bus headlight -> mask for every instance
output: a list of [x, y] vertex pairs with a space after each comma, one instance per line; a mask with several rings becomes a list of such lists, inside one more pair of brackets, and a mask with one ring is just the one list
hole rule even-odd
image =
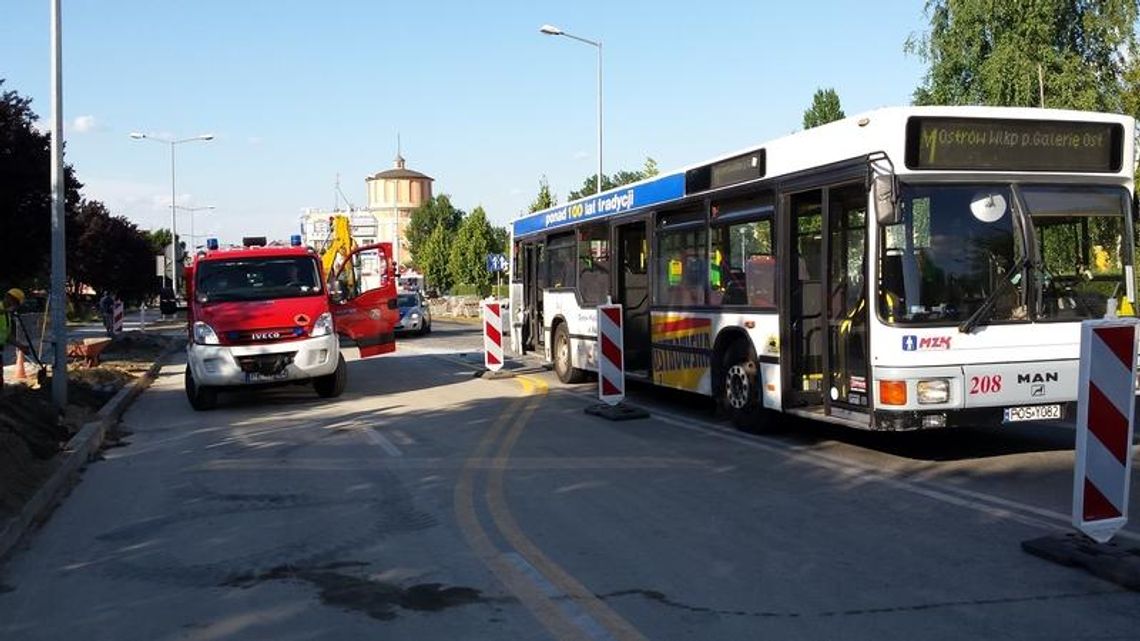
[[214, 330], [206, 323], [199, 321], [193, 325], [193, 338], [195, 343], [205, 345], [219, 345], [220, 341]]
[[917, 402], [922, 405], [947, 403], [949, 399], [950, 380], [946, 379], [927, 379], [918, 381], [916, 387]]
[[333, 320], [331, 314], [327, 312], [320, 315], [314, 323], [310, 337], [319, 337], [331, 334], [334, 330]]

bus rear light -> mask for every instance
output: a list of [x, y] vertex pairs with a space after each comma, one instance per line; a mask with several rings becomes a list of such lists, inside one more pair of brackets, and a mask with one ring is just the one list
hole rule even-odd
[[905, 381], [879, 380], [879, 394], [881, 404], [886, 405], [902, 406], [907, 404], [907, 387]]

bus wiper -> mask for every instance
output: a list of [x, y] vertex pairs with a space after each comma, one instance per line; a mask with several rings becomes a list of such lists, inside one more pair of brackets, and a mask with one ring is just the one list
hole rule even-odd
[[1030, 262], [1028, 254], [1013, 265], [998, 285], [986, 298], [978, 309], [968, 318], [959, 325], [958, 329], [960, 333], [969, 333], [989, 318], [997, 301], [998, 296], [1004, 293], [1008, 287], [1017, 285], [1020, 281], [1020, 273]]

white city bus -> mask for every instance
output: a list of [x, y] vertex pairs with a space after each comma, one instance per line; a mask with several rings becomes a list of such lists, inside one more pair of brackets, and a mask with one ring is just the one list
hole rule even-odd
[[895, 430], [1072, 419], [1076, 397], [1080, 320], [1104, 316], [1109, 306], [1129, 314], [1134, 297], [1132, 226], [1133, 118], [1118, 115], [1054, 110], [970, 107], [886, 108], [780, 138], [767, 144], [519, 218], [513, 222], [511, 298], [513, 345], [543, 354], [564, 382], [578, 381], [597, 367], [596, 305], [610, 299], [624, 306], [627, 376], [713, 397], [740, 427], [764, 428], [781, 412], [864, 429]]

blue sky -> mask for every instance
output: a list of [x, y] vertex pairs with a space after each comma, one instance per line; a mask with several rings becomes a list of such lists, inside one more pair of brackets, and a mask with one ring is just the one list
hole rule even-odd
[[[908, 101], [925, 67], [902, 50], [905, 39], [925, 27], [921, 0], [868, 4], [834, 0], [772, 3], [760, 0], [687, 2], [550, 2], [206, 0], [64, 0], [64, 104], [68, 161], [75, 165], [86, 192], [146, 228], [169, 226], [169, 152], [166, 146], [128, 139], [131, 130], [186, 137], [211, 131], [216, 140], [178, 146], [177, 191], [179, 204], [218, 208], [196, 216], [196, 232], [232, 240], [255, 233], [284, 238], [295, 230], [303, 207], [332, 207], [335, 176], [352, 202], [364, 205], [364, 176], [391, 167], [399, 132], [408, 166], [435, 177], [435, 188], [467, 211], [481, 204], [495, 223], [504, 224], [527, 207], [543, 174], [561, 198], [595, 169], [595, 50], [587, 45], [537, 32], [544, 22], [604, 43], [605, 172], [638, 168], [649, 155], [666, 171], [796, 130], [816, 88], [835, 87], [848, 114]], [[29, 96], [46, 127], [49, 116], [49, 0], [7, 0], [0, 23], [0, 73], [5, 88]]]

